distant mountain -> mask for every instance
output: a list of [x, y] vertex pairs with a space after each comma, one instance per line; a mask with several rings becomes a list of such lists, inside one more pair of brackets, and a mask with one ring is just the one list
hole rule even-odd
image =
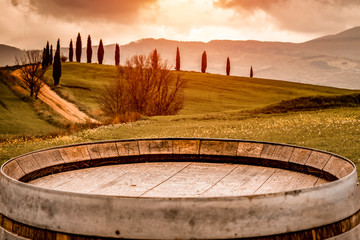
[[15, 56], [18, 56], [23, 54], [23, 50], [10, 46], [2, 44], [0, 44], [0, 66], [5, 66], [7, 65], [11, 66], [15, 64]]
[[[230, 56], [231, 66], [231, 75], [244, 76], [249, 76], [250, 67], [253, 66], [255, 77], [268, 78], [291, 81], [338, 87], [356, 89], [360, 89], [360, 27], [356, 27], [334, 35], [326, 36], [302, 43], [247, 41], [213, 40], [207, 43], [201, 42], [186, 42], [162, 39], [143, 39], [120, 46], [121, 65], [134, 54], [143, 54], [148, 55], [155, 47], [163, 59], [168, 60], [169, 65], [175, 66], [176, 46], [180, 48], [181, 62], [181, 69], [188, 71], [200, 71], [201, 55], [203, 51], [207, 51], [208, 61], [207, 73], [225, 74], [226, 58]], [[105, 46], [104, 64], [114, 64], [115, 44]], [[3, 53], [0, 48], [0, 62], [5, 61], [1, 65], [12, 64], [14, 56], [3, 57]], [[93, 46], [93, 55], [92, 62], [97, 62], [97, 52], [98, 46]], [[86, 48], [82, 50], [82, 61], [86, 62]], [[62, 48], [63, 55], [68, 56], [68, 48]]]
[[320, 41], [337, 40], [345, 40], [343, 39], [351, 40], [351, 39], [355, 40], [359, 40], [360, 38], [360, 25], [359, 27], [355, 27], [339, 33], [338, 34], [325, 36], [312, 40], [313, 41]]

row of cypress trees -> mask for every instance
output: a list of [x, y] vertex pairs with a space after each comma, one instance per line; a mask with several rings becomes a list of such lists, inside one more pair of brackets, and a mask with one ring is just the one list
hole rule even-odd
[[[79, 32], [76, 41], [75, 52], [76, 62], [81, 62], [82, 48], [82, 42], [80, 33]], [[87, 63], [91, 63], [92, 61], [92, 53], [93, 55], [92, 48], [92, 43], [90, 35], [88, 35], [86, 53]], [[102, 65], [104, 58], [104, 48], [102, 39], [100, 39], [97, 55], [98, 63]], [[119, 65], [120, 63], [120, 48], [118, 44], [116, 44], [115, 51], [115, 65]], [[69, 47], [69, 61], [73, 63], [74, 52], [72, 39], [71, 39]]]
[[[201, 72], [204, 73], [206, 72], [207, 64], [207, 55], [205, 50], [202, 55], [201, 68]], [[230, 64], [230, 59], [231, 58], [227, 57], [226, 66], [226, 75], [229, 76], [230, 74], [231, 67]], [[252, 67], [251, 65], [250, 72], [250, 77], [252, 78], [254, 76], [254, 72]]]
[[[51, 65], [53, 60], [52, 53], [52, 44], [50, 48], [48, 41], [45, 49], [44, 47], [43, 60], [43, 67]], [[82, 43], [80, 34], [79, 32], [76, 41], [76, 49], [75, 47], [76, 61], [81, 63], [82, 47]], [[88, 35], [86, 52], [87, 56], [87, 63], [92, 63], [92, 43], [90, 35]], [[99, 65], [102, 64], [104, 59], [104, 48], [103, 43], [101, 38], [100, 40], [97, 55]], [[201, 68], [201, 72], [205, 74], [207, 67], [207, 54], [205, 50], [202, 55]], [[120, 65], [120, 48], [118, 44], [116, 44], [115, 49], [115, 65], [118, 66]], [[176, 56], [176, 61], [175, 70], [180, 71], [180, 54], [179, 47], [177, 47]], [[73, 63], [73, 53], [74, 55], [72, 39], [69, 46], [69, 61]], [[230, 75], [231, 66], [230, 65], [230, 59], [231, 58], [227, 57], [226, 64], [226, 75]], [[250, 74], [250, 78], [254, 75], [252, 66], [251, 65]], [[59, 44], [59, 39], [58, 42]]]
[[56, 86], [59, 84], [61, 75], [61, 65], [60, 46], [60, 41], [58, 38], [55, 54], [53, 57], [53, 49], [52, 44], [50, 48], [49, 46], [49, 42], [47, 42], [46, 46], [43, 50], [42, 65], [43, 68], [46, 68], [52, 65], [53, 65], [53, 73], [54, 85]]

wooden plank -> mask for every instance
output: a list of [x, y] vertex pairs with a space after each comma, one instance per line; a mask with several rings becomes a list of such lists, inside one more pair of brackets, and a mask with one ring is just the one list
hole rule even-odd
[[173, 145], [172, 140], [141, 140], [139, 141], [138, 141], [140, 153], [141, 155], [148, 154], [172, 154], [173, 152]]
[[272, 158], [276, 149], [276, 145], [266, 144], [265, 143], [262, 149], [261, 154], [260, 153], [261, 158], [269, 159], [273, 159]]
[[4, 173], [9, 176], [15, 179], [19, 179], [25, 175], [24, 171], [22, 169], [16, 160], [11, 160], [13, 161], [8, 162], [3, 168]]
[[344, 177], [351, 173], [354, 169], [354, 167], [349, 162], [345, 162], [341, 169], [340, 170], [336, 175], [336, 177], [340, 178], [339, 179]]
[[262, 153], [263, 144], [261, 143], [255, 143], [243, 142], [239, 142], [237, 153], [237, 156], [248, 157], [260, 157], [261, 151]]
[[233, 171], [214, 186], [208, 191], [203, 194], [202, 197], [232, 196], [252, 195], [256, 190], [262, 186], [267, 179], [274, 173], [276, 169], [258, 166], [244, 165], [238, 165]]
[[86, 168], [84, 169], [76, 170], [49, 175], [44, 177], [35, 179], [27, 183], [41, 187], [53, 189], [55, 189], [59, 186], [78, 178], [90, 171], [94, 170], [90, 168]]
[[345, 165], [346, 161], [337, 157], [333, 156], [332, 156], [327, 163], [323, 169], [323, 171], [327, 172], [335, 176], [340, 172], [341, 168]]
[[27, 174], [36, 170], [40, 168], [39, 164], [38, 163], [35, 159], [32, 154], [30, 154], [17, 158], [16, 160], [25, 174]]
[[62, 157], [59, 150], [57, 149], [54, 149], [50, 150], [44, 151], [41, 153], [46, 155], [46, 157], [51, 164], [51, 166], [63, 164], [64, 162], [64, 161]]
[[312, 152], [307, 161], [305, 164], [306, 165], [317, 169], [322, 170], [329, 160], [331, 156], [331, 155], [328, 154], [315, 151], [312, 151]]
[[280, 192], [308, 188], [314, 186], [318, 178], [311, 175], [280, 169], [276, 169], [276, 170], [272, 176], [254, 193], [257, 194], [263, 194]]
[[110, 143], [106, 143], [98, 144], [99, 150], [100, 150], [100, 154], [102, 158], [109, 158], [118, 157], [119, 155], [117, 148], [115, 143], [111, 142]]
[[295, 148], [289, 161], [289, 162], [296, 163], [300, 165], [304, 165], [309, 157], [312, 151], [308, 149]]
[[236, 142], [226, 141], [223, 142], [207, 140], [202, 140], [200, 146], [200, 155], [217, 155], [236, 156], [237, 154], [238, 144], [240, 143]]
[[89, 154], [92, 160], [93, 159], [100, 159], [101, 157], [101, 156], [98, 144], [91, 144], [87, 145], [87, 147]]
[[40, 167], [41, 168], [45, 168], [51, 166], [52, 166], [52, 165], [51, 161], [47, 158], [45, 154], [42, 153], [44, 152], [37, 152], [39, 153], [34, 153], [32, 154], [34, 158], [37, 162]]
[[139, 155], [139, 149], [138, 142], [136, 141], [128, 141], [124, 142], [116, 142], [117, 149], [119, 154], [119, 156], [128, 156]]
[[70, 147], [62, 148], [59, 150], [63, 158], [65, 163], [68, 163], [80, 161], [89, 160], [91, 159], [86, 145], [82, 145], [78, 146], [74, 146]]
[[145, 197], [198, 197], [200, 196], [209, 189], [233, 170], [237, 166], [232, 164], [225, 164], [203, 163], [192, 163], [191, 165], [179, 172], [171, 178], [164, 182], [160, 185], [143, 195]]
[[289, 162], [291, 156], [294, 150], [294, 147], [287, 146], [283, 146], [279, 145], [277, 146], [276, 147], [273, 156], [272, 156], [268, 159], [272, 159], [285, 162]]
[[174, 154], [192, 154], [196, 155], [199, 154], [199, 150], [200, 140], [174, 140], [173, 142], [173, 146]]
[[101, 167], [89, 168], [89, 170], [83, 172], [83, 174], [78, 177], [73, 178], [69, 181], [56, 187], [55, 189], [60, 190], [74, 192], [78, 192], [85, 193], [92, 192], [96, 193], [95, 189], [101, 188], [105, 184], [114, 180], [128, 173], [134, 166], [130, 164], [125, 164], [123, 165], [105, 166]]
[[134, 167], [128, 172], [120, 177], [117, 178], [112, 181], [109, 181], [90, 192], [94, 193], [108, 195], [131, 196], [140, 196], [168, 179], [191, 163], [185, 162], [168, 163], [164, 162], [165, 163], [148, 163], [132, 164]]

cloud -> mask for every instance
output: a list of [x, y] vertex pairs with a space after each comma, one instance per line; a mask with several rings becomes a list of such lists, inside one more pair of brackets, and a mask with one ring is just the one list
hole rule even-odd
[[70, 22], [75, 21], [91, 21], [95, 22], [99, 20], [126, 24], [137, 19], [139, 15], [139, 11], [153, 7], [157, 0], [11, 0], [11, 4], [16, 7], [22, 6], [22, 7], [26, 6], [31, 11], [44, 16], [51, 16], [60, 19], [66, 20]]
[[237, 12], [240, 17], [248, 17], [257, 12], [265, 12], [279, 28], [296, 32], [311, 33], [319, 32], [320, 33], [332, 31], [344, 30], [346, 28], [357, 26], [360, 21], [360, 0], [214, 0], [213, 2], [215, 7], [228, 9], [232, 9]]

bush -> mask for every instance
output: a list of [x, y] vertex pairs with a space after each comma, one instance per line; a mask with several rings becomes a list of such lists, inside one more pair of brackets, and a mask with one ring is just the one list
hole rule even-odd
[[117, 77], [112, 85], [105, 88], [104, 92], [99, 100], [101, 110], [106, 117], [121, 122], [133, 121], [138, 119], [142, 115], [148, 116], [163, 115], [171, 115], [175, 114], [182, 108], [184, 100], [183, 91], [184, 81], [177, 72], [177, 74], [170, 70], [166, 61], [162, 62], [158, 53], [155, 49], [149, 56], [137, 55], [126, 61], [125, 66], [119, 66]]

